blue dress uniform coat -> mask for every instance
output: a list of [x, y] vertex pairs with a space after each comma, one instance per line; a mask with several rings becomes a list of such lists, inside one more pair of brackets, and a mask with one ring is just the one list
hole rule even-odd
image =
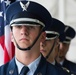
[[58, 63], [55, 59], [55, 66], [59, 67], [63, 67]]
[[68, 59], [65, 59], [63, 64], [63, 68], [64, 67], [70, 70], [72, 74], [73, 73], [76, 75], [76, 64], [72, 62], [67, 60]]
[[[37, 68], [34, 74], [35, 75], [69, 75], [65, 73], [61, 70], [51, 64], [47, 62], [45, 58], [42, 56], [41, 59], [40, 63]], [[17, 67], [15, 63], [15, 59], [14, 57], [11, 61], [4, 65], [0, 67], [0, 75], [18, 75]]]
[[55, 65], [56, 66], [68, 73], [69, 75], [73, 74], [69, 71], [71, 70], [66, 69], [68, 68], [62, 67], [56, 60]]

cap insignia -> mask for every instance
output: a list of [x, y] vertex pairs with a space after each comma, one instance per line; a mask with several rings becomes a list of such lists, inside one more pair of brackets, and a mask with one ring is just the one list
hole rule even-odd
[[66, 27], [64, 31], [65, 33], [67, 31], [69, 27]]

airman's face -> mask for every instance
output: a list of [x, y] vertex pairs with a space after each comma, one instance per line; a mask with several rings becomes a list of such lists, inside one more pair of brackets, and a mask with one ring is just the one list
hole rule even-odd
[[[13, 40], [15, 47], [16, 45], [15, 41], [16, 40], [17, 44], [22, 48], [26, 48], [30, 46], [30, 44], [31, 46], [34, 40], [35, 40], [38, 35], [40, 30], [40, 26], [13, 26], [12, 33], [11, 31], [12, 37], [12, 42]], [[15, 40], [13, 39], [15, 38]]]
[[51, 49], [53, 45], [54, 41], [55, 40], [45, 40], [45, 42], [41, 43], [40, 44], [40, 51], [43, 55], [45, 58], [47, 56]]
[[59, 55], [60, 58], [64, 58], [66, 54], [69, 49], [69, 45], [71, 44], [61, 43], [60, 44]]

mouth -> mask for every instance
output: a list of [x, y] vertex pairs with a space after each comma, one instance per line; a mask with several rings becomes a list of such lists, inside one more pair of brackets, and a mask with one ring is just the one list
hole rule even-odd
[[40, 52], [46, 52], [46, 50], [40, 50]]
[[30, 41], [26, 38], [21, 38], [20, 41]]
[[64, 58], [64, 56], [59, 56], [60, 59]]

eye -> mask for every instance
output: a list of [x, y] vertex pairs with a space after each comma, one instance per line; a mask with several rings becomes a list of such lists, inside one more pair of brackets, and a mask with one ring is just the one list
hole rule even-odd
[[15, 26], [15, 28], [19, 28], [18, 29], [22, 28], [22, 26]]
[[31, 29], [34, 29], [36, 27], [34, 26], [30, 26]]
[[26, 28], [30, 29], [28, 30], [35, 29], [35, 26], [30, 26]]

